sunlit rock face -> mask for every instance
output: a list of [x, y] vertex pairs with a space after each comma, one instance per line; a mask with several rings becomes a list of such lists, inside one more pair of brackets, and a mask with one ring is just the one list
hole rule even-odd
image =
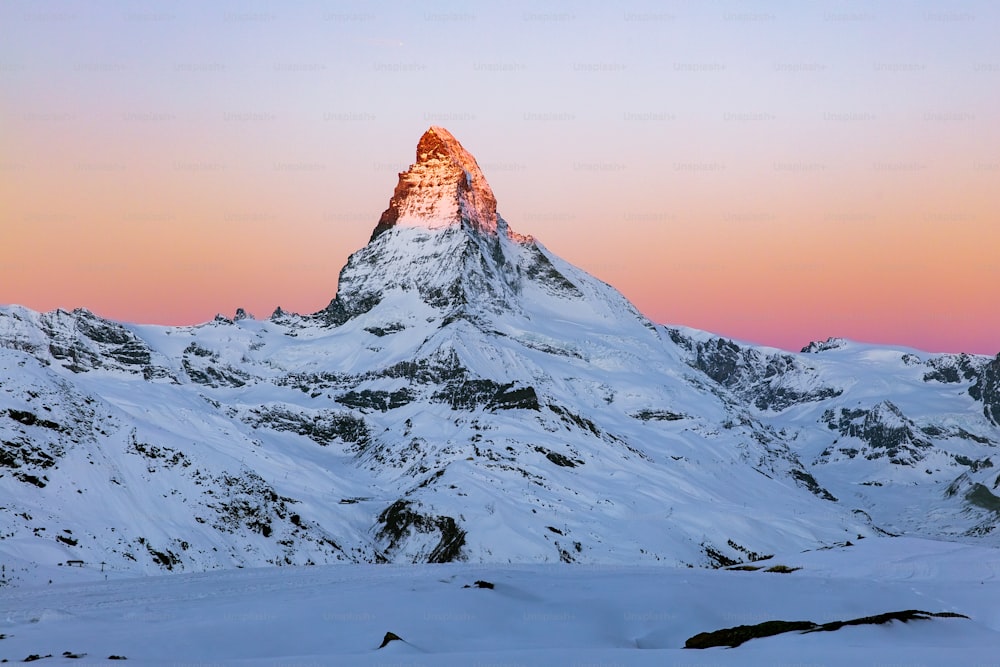
[[474, 157], [446, 130], [437, 126], [429, 128], [418, 141], [415, 164], [401, 174], [388, 208], [382, 215], [373, 233], [372, 239], [393, 226], [413, 226], [433, 229], [466, 223], [478, 231], [497, 234], [498, 222], [496, 200]]

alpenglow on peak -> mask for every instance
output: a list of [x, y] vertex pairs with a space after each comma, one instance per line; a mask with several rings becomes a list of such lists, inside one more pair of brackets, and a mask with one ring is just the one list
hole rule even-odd
[[415, 163], [406, 171], [399, 174], [399, 180], [388, 207], [382, 214], [372, 235], [372, 239], [394, 226], [424, 227], [433, 229], [466, 223], [481, 232], [496, 234], [498, 223], [495, 197], [475, 159], [448, 130], [433, 125], [421, 137], [417, 146]]

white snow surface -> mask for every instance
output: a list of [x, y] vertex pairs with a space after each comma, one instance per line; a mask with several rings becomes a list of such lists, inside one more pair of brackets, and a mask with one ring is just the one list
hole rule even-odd
[[[54, 656], [41, 664], [258, 665], [704, 665], [990, 665], [1000, 641], [998, 562], [995, 549], [908, 538], [868, 538], [848, 547], [783, 554], [765, 562], [803, 568], [788, 574], [650, 566], [518, 565], [363, 565], [263, 568], [127, 579], [78, 568], [47, 568], [54, 580], [0, 591], [0, 656], [14, 662], [31, 655]], [[830, 622], [910, 609], [967, 615], [845, 627], [834, 632], [792, 633], [751, 640], [735, 648], [683, 649], [687, 639], [699, 633], [772, 620]], [[378, 649], [387, 631], [402, 638]], [[126, 663], [106, 660], [111, 654], [128, 658]], [[493, 589], [475, 587], [477, 580], [494, 584]], [[64, 651], [84, 657], [63, 660]]]

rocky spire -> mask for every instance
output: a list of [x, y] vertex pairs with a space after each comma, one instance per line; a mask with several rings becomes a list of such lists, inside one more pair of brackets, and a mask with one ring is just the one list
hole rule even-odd
[[383, 212], [371, 238], [395, 226], [417, 226], [435, 229], [465, 223], [478, 231], [496, 235], [498, 222], [495, 198], [474, 157], [444, 128], [432, 126], [421, 137], [417, 146], [416, 161], [406, 172], [400, 173], [399, 180], [387, 209]]

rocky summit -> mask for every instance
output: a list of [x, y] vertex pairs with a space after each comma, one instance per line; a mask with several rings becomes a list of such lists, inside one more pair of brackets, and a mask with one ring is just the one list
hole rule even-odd
[[38, 313], [19, 306], [0, 307], [0, 555], [11, 578], [35, 567], [72, 562], [135, 573], [329, 562], [494, 562], [659, 563], [716, 566], [753, 561], [780, 550], [821, 548], [878, 535], [908, 535], [999, 544], [1000, 488], [1000, 358], [874, 346], [836, 339], [808, 344], [800, 354], [743, 344], [700, 331], [650, 322], [617, 290], [564, 261], [536, 240], [511, 232], [476, 161], [446, 129], [433, 127], [419, 139], [415, 164], [404, 172], [367, 245], [349, 257], [330, 305], [314, 314], [276, 313], [261, 321], [242, 311], [196, 326], [170, 327], [110, 322], [84, 309]]
[[433, 126], [423, 134], [418, 143], [415, 163], [405, 172], [401, 173], [388, 209], [382, 214], [371, 238], [395, 226], [413, 226], [433, 228], [464, 224], [484, 233], [497, 234], [498, 222], [495, 198], [474, 157], [444, 128]]

